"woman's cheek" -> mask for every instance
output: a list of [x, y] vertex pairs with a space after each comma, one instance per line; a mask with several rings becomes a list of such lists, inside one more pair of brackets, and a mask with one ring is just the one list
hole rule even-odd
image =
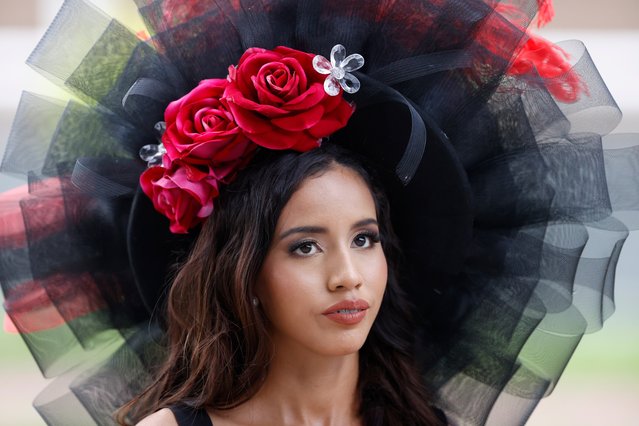
[[287, 253], [278, 259], [265, 265], [260, 277], [256, 291], [258, 297], [262, 301], [266, 311], [276, 314], [285, 307], [289, 311], [316, 298], [316, 294], [321, 290], [321, 279], [319, 275], [319, 265], [311, 259], [298, 259]]
[[384, 293], [388, 278], [388, 269], [386, 257], [379, 243], [373, 250], [372, 255], [364, 261], [362, 266], [364, 273], [365, 284], [368, 284], [376, 299], [380, 303]]

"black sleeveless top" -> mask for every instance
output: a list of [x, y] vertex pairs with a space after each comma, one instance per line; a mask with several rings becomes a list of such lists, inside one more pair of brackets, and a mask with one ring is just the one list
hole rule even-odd
[[177, 421], [178, 426], [213, 426], [212, 422], [205, 409], [201, 408], [197, 409], [183, 405], [173, 406], [169, 407]]
[[[173, 412], [179, 426], [213, 426], [212, 422], [205, 409], [201, 408], [197, 409], [183, 405], [178, 406], [173, 406], [168, 408]], [[439, 409], [435, 408], [436, 413], [443, 424], [447, 424], [447, 420], [445, 414]]]

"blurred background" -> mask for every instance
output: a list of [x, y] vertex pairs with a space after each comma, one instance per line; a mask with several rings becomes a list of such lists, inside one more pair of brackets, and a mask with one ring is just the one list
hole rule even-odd
[[[639, 261], [639, 235], [635, 234], [628, 239], [618, 266], [616, 291], [617, 311], [600, 332], [585, 336], [552, 395], [543, 400], [527, 424], [531, 426], [570, 425], [590, 426], [611, 425], [627, 426], [639, 425]], [[556, 19], [539, 33], [554, 41], [577, 39], [583, 40], [624, 114], [624, 118], [616, 132], [639, 132], [639, 26], [639, 0], [609, 0], [602, 2], [575, 0], [555, 0]], [[56, 89], [23, 63], [62, 4], [62, 0], [0, 0], [0, 55], [2, 59], [0, 85], [0, 152], [3, 148], [22, 89], [55, 95]], [[43, 426], [43, 422], [31, 406], [34, 396], [47, 385], [19, 336], [0, 331], [0, 425], [15, 426]], [[92, 0], [95, 4], [124, 23], [135, 32], [143, 28], [131, 0]], [[15, 178], [0, 175], [0, 191], [19, 182]]]

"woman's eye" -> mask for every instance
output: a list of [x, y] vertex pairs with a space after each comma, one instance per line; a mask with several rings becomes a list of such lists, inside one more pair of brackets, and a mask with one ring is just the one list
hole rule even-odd
[[312, 242], [303, 242], [296, 245], [292, 248], [291, 252], [298, 255], [305, 256], [316, 254], [319, 250], [316, 243]]
[[379, 236], [374, 234], [363, 233], [359, 234], [354, 238], [353, 243], [354, 246], [360, 248], [369, 248], [375, 243], [379, 242]]

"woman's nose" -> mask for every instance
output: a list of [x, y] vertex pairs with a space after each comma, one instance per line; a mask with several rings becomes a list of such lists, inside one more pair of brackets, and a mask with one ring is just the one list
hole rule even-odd
[[350, 250], [346, 249], [334, 254], [330, 262], [328, 281], [328, 288], [330, 291], [345, 290], [351, 290], [355, 288], [359, 288], [363, 283], [362, 276]]

